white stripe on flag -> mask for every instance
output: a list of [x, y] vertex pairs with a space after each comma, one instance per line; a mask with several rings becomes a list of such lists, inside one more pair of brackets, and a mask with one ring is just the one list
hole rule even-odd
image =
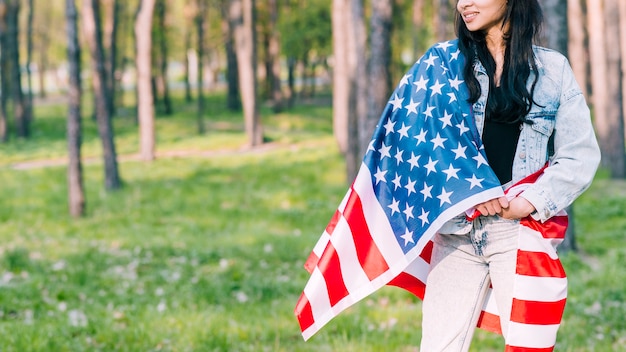
[[395, 235], [384, 210], [380, 205], [372, 188], [371, 176], [369, 170], [364, 163], [362, 164], [360, 172], [369, 177], [358, 177], [353, 186], [359, 197], [363, 206], [363, 213], [372, 238], [386, 261], [392, 261], [397, 266], [399, 262], [398, 259], [404, 259], [404, 253], [395, 239]]
[[[352, 236], [331, 236], [331, 241], [340, 259], [340, 264], [342, 276], [346, 287], [349, 293], [353, 293], [364, 286], [370, 284], [369, 278], [368, 278], [360, 264]], [[344, 234], [351, 233], [348, 225], [343, 216], [337, 225], [336, 230], [339, 233]]]
[[325, 230], [313, 249], [313, 253], [319, 258], [320, 258], [329, 241], [330, 241], [330, 236]]
[[321, 318], [325, 313], [330, 312], [330, 301], [328, 296], [326, 283], [322, 274], [316, 266], [311, 275], [309, 281], [304, 289], [304, 293], [309, 301], [311, 306], [312, 312], [316, 325], [323, 326], [331, 317], [330, 317], [324, 322], [320, 321]]
[[509, 322], [508, 336], [507, 339], [506, 344], [510, 346], [520, 346], [528, 348], [549, 348], [555, 345], [556, 341], [557, 331], [559, 327], [559, 324], [551, 325], [538, 325], [524, 324], [512, 322]]
[[[553, 259], [558, 259], [557, 253], [552, 243], [552, 239], [546, 239], [541, 236], [541, 234], [530, 228], [523, 226], [519, 226], [521, 227], [520, 231], [519, 248], [520, 250], [532, 252], [543, 252], [549, 255]], [[558, 243], [562, 242], [562, 239], [558, 239]]]
[[515, 282], [515, 298], [528, 301], [549, 302], [556, 302], [565, 299], [567, 295], [567, 278], [540, 277], [520, 275], [516, 275]]
[[430, 265], [421, 257], [417, 257], [414, 261], [404, 269], [404, 273], [405, 272], [415, 277], [421, 281], [425, 284], [428, 273], [430, 269]]

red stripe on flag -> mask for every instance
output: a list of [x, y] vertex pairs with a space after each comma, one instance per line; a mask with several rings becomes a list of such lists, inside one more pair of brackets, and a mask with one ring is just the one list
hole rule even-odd
[[511, 321], [520, 323], [536, 325], [553, 325], [560, 324], [565, 307], [566, 299], [564, 299], [554, 302], [524, 301], [526, 300], [513, 299], [511, 317]]
[[425, 291], [425, 284], [416, 277], [406, 272], [402, 272], [388, 283], [387, 285], [395, 286], [406, 290], [410, 292], [421, 299], [423, 299]]
[[551, 352], [554, 350], [554, 346], [552, 347], [539, 348], [523, 347], [519, 347], [506, 345], [505, 348], [505, 352]]
[[333, 232], [341, 217], [341, 213], [337, 210], [334, 214], [326, 228], [326, 232], [330, 235], [332, 235]]
[[502, 334], [499, 316], [485, 311], [483, 310], [480, 315], [477, 325], [479, 328], [498, 334]]
[[425, 262], [430, 264], [430, 262], [432, 255], [433, 246], [434, 244], [432, 240], [430, 240], [424, 247], [422, 250], [422, 253], [421, 251], [420, 256]]
[[564, 238], [568, 224], [568, 216], [556, 216], [551, 218], [545, 222], [536, 221], [531, 218], [525, 218], [520, 221], [520, 224], [541, 233], [543, 238], [552, 239], [560, 239]]
[[304, 265], [304, 268], [311, 274], [315, 268], [315, 267], [319, 261], [319, 257], [314, 253], [316, 252], [311, 252]]
[[295, 312], [301, 328], [301, 331], [304, 331], [314, 324], [315, 321], [313, 315], [311, 305], [308, 299], [304, 293], [302, 293], [299, 299], [295, 308]]
[[317, 266], [321, 272], [326, 283], [328, 295], [330, 301], [330, 305], [333, 306], [337, 304], [340, 300], [349, 295], [349, 293], [344, 283], [343, 277], [340, 265], [340, 260], [339, 256], [331, 242], [329, 242], [320, 259]]
[[520, 275], [542, 277], [566, 278], [566, 274], [560, 260], [551, 258], [546, 252], [534, 252], [519, 250], [518, 249], [516, 273]]
[[388, 270], [389, 268], [385, 259], [376, 245], [371, 235], [364, 215], [361, 201], [356, 192], [352, 191], [347, 202], [346, 207], [343, 214], [348, 223], [352, 233], [357, 255], [360, 265], [368, 277], [370, 281], [376, 278]]

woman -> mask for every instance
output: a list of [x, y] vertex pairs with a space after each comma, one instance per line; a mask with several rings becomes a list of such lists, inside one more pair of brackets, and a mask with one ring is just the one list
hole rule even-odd
[[[423, 305], [423, 334], [420, 350], [426, 352], [449, 351], [467, 351], [490, 285], [500, 319], [500, 328], [508, 347], [546, 348], [545, 341], [554, 343], [562, 311], [558, 312], [558, 322], [549, 325], [549, 333], [542, 331], [539, 337], [534, 335], [533, 324], [523, 327], [510, 321], [516, 295], [516, 269], [519, 247], [523, 245], [519, 229], [524, 219], [546, 223], [574, 201], [591, 183], [600, 159], [600, 153], [590, 120], [589, 110], [566, 59], [560, 53], [532, 45], [537, 35], [543, 18], [538, 0], [459, 0], [457, 4], [457, 24], [458, 46], [465, 57], [464, 78], [469, 89], [475, 123], [480, 132], [488, 161], [505, 189], [527, 176], [539, 171], [548, 163], [538, 180], [516, 196], [493, 199], [476, 206], [478, 217], [472, 221], [461, 215], [447, 222], [436, 235]], [[543, 302], [542, 289], [536, 289], [536, 302]], [[532, 262], [528, 266], [540, 265]]]

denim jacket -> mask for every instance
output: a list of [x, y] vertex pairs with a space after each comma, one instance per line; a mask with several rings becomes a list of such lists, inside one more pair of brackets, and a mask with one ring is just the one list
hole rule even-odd
[[[519, 195], [529, 201], [537, 210], [532, 216], [537, 220], [545, 221], [572, 203], [591, 183], [600, 161], [600, 151], [591, 121], [589, 109], [567, 59], [556, 51], [540, 47], [534, 47], [535, 60], [538, 70], [531, 72], [528, 82], [529, 90], [536, 74], [538, 78], [533, 97], [535, 101], [527, 117], [532, 123], [523, 123], [513, 163], [511, 184], [516, 182], [540, 169], [548, 162], [548, 166], [540, 179]], [[485, 107], [489, 90], [489, 79], [485, 69], [479, 61], [474, 64], [474, 73], [481, 87], [481, 96], [473, 106], [474, 117], [478, 130], [482, 134], [485, 115]], [[444, 233], [465, 233], [469, 224], [462, 215], [451, 220], [440, 231]]]

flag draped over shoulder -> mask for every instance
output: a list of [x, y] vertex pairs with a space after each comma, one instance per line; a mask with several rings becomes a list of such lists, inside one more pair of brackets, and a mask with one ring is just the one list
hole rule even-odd
[[313, 250], [305, 265], [311, 276], [296, 306], [295, 310], [304, 338], [309, 338], [340, 312], [387, 284], [403, 287], [422, 297], [423, 285], [418, 278], [428, 267], [430, 239], [446, 221], [482, 202], [501, 196], [503, 192], [499, 181], [487, 163], [478, 132], [473, 122], [467, 89], [462, 76], [464, 61], [456, 40], [437, 44], [427, 51], [403, 77], [383, 112], [357, 176]]

